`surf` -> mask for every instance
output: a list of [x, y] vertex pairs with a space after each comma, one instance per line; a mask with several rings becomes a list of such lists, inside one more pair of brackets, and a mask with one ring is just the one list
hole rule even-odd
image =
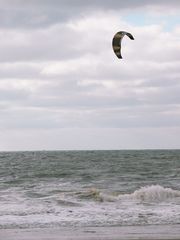
[[107, 202], [112, 202], [122, 200], [136, 200], [142, 202], [161, 202], [166, 201], [166, 200], [175, 198], [180, 197], [180, 191], [169, 188], [164, 187], [160, 185], [152, 185], [148, 186], [143, 186], [131, 193], [125, 194], [110, 193], [106, 193], [96, 188], [91, 188], [83, 192], [80, 192], [76, 194], [81, 198], [91, 199], [97, 201], [104, 202], [109, 201]]
[[150, 186], [146, 186], [139, 188], [141, 189], [136, 190], [132, 193], [130, 194], [126, 194], [123, 196], [119, 196], [119, 198], [123, 197], [131, 199], [143, 201], [150, 202], [155, 202], [155, 201], [159, 202], [166, 201], [166, 200], [178, 197], [180, 197], [180, 191], [169, 188], [166, 188], [162, 186], [158, 185], [152, 185]]

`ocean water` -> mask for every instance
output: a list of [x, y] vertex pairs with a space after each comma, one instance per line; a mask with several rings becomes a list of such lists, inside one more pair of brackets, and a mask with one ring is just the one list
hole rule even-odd
[[180, 150], [147, 150], [127, 151], [50, 151], [28, 152], [0, 152], [0, 228], [36, 228], [66, 226], [135, 226], [139, 225], [141, 226], [155, 224], [180, 224]]

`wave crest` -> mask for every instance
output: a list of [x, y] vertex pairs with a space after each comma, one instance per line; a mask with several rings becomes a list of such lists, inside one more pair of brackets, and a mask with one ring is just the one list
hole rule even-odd
[[165, 188], [159, 185], [150, 185], [152, 186], [148, 186], [142, 187], [131, 194], [127, 194], [119, 196], [119, 198], [126, 198], [138, 200], [145, 201], [162, 201], [166, 200], [170, 198], [180, 197], [180, 191], [171, 189], [172, 188]]
[[96, 201], [105, 202], [111, 202], [127, 200], [135, 200], [143, 202], [159, 202], [178, 197], [180, 197], [180, 191], [171, 189], [172, 188], [166, 188], [159, 185], [152, 185], [150, 186], [146, 186], [139, 188], [141, 189], [136, 190], [132, 193], [128, 194], [118, 194], [120, 195], [114, 194], [108, 194], [101, 191], [95, 188], [88, 189], [88, 190], [84, 192], [80, 192], [76, 193], [80, 198], [88, 199], [92, 199]]

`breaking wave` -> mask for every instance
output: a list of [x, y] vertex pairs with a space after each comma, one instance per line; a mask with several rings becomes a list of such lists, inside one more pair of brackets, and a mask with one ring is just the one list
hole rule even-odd
[[[180, 197], [180, 191], [171, 189], [172, 188], [165, 188], [159, 185], [150, 185], [152, 186], [148, 186], [142, 187], [134, 192], [135, 193], [130, 194], [126, 194], [122, 197], [124, 197], [137, 200], [146, 201], [157, 201], [159, 202], [178, 197]], [[119, 197], [121, 198], [120, 195]]]
[[143, 202], [159, 202], [166, 201], [166, 200], [178, 197], [180, 197], [180, 191], [171, 189], [172, 188], [166, 188], [159, 185], [152, 185], [150, 186], [146, 186], [134, 191], [133, 193], [127, 194], [118, 194], [120, 195], [114, 194], [108, 194], [104, 193], [99, 190], [95, 188], [92, 188], [85, 192], [78, 193], [78, 195], [82, 198], [86, 198], [91, 199], [102, 202], [107, 201], [111, 202], [121, 200], [137, 200]]

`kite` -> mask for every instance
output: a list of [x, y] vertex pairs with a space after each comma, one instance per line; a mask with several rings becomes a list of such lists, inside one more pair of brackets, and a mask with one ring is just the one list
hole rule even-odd
[[126, 35], [132, 40], [134, 40], [134, 38], [131, 33], [123, 31], [119, 31], [121, 32], [117, 32], [114, 36], [112, 41], [112, 45], [114, 52], [119, 59], [122, 59], [121, 50], [121, 43], [124, 36]]

